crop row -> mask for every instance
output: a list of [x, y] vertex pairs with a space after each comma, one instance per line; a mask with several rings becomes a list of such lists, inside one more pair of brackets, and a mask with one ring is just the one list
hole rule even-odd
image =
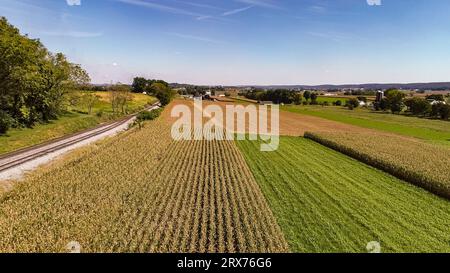
[[161, 120], [150, 121], [142, 130], [135, 130], [80, 151], [61, 162], [31, 176], [0, 199], [0, 252], [64, 252], [69, 242], [75, 241], [81, 244], [82, 252], [288, 252], [287, 243], [258, 186], [241, 155], [232, 141], [173, 141], [170, 136], [170, 127]]
[[331, 132], [316, 133], [306, 132], [305, 137], [359, 160], [365, 163], [387, 172], [399, 178], [407, 181], [430, 191], [440, 196], [450, 199], [450, 149], [422, 142], [414, 139], [387, 134], [375, 133], [354, 133]]
[[279, 150], [270, 153], [260, 151], [260, 143], [253, 141], [237, 141], [238, 145], [242, 152], [288, 241], [291, 250], [295, 252], [367, 252], [368, 243], [374, 241], [380, 243], [382, 252], [449, 252], [450, 203], [446, 200], [347, 156], [307, 139], [296, 137], [281, 137]]

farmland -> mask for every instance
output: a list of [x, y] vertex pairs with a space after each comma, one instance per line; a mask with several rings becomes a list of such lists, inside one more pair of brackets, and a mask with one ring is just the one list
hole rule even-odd
[[[68, 243], [72, 241], [80, 242], [83, 252], [210, 252], [366, 252], [367, 242], [380, 241], [383, 252], [450, 252], [450, 203], [445, 199], [301, 136], [307, 129], [327, 138], [342, 139], [370, 155], [376, 146], [383, 150], [376, 152], [385, 156], [395, 152], [404, 156], [392, 159], [408, 166], [445, 184], [449, 176], [446, 160], [448, 151], [416, 139], [368, 129], [311, 116], [281, 111], [281, 129], [282, 135], [279, 151], [267, 153], [259, 152], [260, 143], [253, 141], [173, 141], [170, 135], [170, 124], [175, 120], [169, 116], [172, 107], [182, 104], [193, 107], [191, 101], [177, 100], [167, 107], [159, 119], [145, 123], [142, 129], [135, 128], [114, 138], [108, 139], [70, 154], [65, 158], [32, 174], [0, 197], [0, 251], [5, 252], [64, 252]], [[419, 155], [432, 155], [436, 157], [420, 161]], [[386, 146], [373, 144], [387, 137]], [[430, 173], [431, 166], [444, 171]], [[214, 104], [224, 107], [228, 103], [218, 102]]]
[[[10, 129], [7, 134], [0, 136], [0, 154], [10, 152], [22, 148], [34, 145], [69, 134], [78, 132], [90, 128], [94, 127], [102, 122], [108, 121], [115, 118], [112, 114], [111, 105], [108, 101], [109, 92], [95, 92], [94, 95], [98, 95], [100, 99], [93, 107], [92, 114], [87, 113], [87, 109], [82, 106], [70, 107], [59, 119], [42, 124], [38, 124], [31, 128]], [[143, 108], [146, 105], [151, 104], [155, 102], [155, 98], [141, 94], [133, 94], [133, 101], [129, 102], [128, 109], [131, 113]]]
[[361, 258], [380, 258], [391, 253], [450, 254], [450, 57], [448, 43], [450, 1], [318, 0], [167, 0], [68, 0], [64, 1], [0, 0], [0, 255], [58, 253], [81, 256], [98, 253], [116, 260], [105, 265], [115, 267], [123, 253], [141, 256], [148, 269], [161, 268], [180, 272], [251, 271], [288, 271], [281, 269], [330, 266], [328, 259], [339, 256], [336, 266]]
[[80, 151], [59, 163], [33, 175], [10, 192], [3, 196], [0, 203], [0, 248], [2, 252], [63, 252], [70, 241], [80, 242], [84, 252], [288, 252], [287, 243], [264, 197], [234, 142], [230, 141], [211, 142], [207, 141], [191, 141], [173, 142], [169, 135], [170, 127], [161, 120], [148, 122], [142, 130], [134, 130]]
[[247, 161], [289, 243], [291, 250], [295, 252], [365, 252], [366, 244], [371, 241], [380, 241], [383, 252], [450, 252], [450, 203], [445, 200], [339, 153], [306, 139], [293, 137], [282, 137], [280, 149], [273, 153], [261, 153], [257, 142], [239, 141], [238, 146], [244, 154]]
[[450, 198], [450, 150], [433, 145], [406, 138], [393, 135], [384, 135], [376, 132], [370, 133], [355, 133], [324, 132], [320, 133], [307, 133], [305, 136], [324, 145], [349, 155], [368, 164], [386, 171], [392, 174], [447, 198]]
[[401, 115], [395, 115], [384, 113], [375, 112], [365, 109], [358, 109], [351, 111], [345, 108], [341, 107], [302, 106], [285, 106], [280, 109], [290, 112], [322, 118], [329, 120], [356, 126], [371, 129], [403, 135], [418, 138], [434, 144], [438, 144], [446, 146], [450, 146], [450, 123], [446, 121], [426, 119]]
[[[344, 131], [361, 132], [367, 131], [367, 129], [359, 127], [312, 116], [306, 115], [300, 115], [296, 113], [292, 113], [287, 111], [280, 111], [280, 135], [299, 136], [303, 136], [304, 133], [308, 131]], [[193, 112], [194, 106], [192, 101], [181, 100], [179, 99], [174, 101], [164, 115], [165, 121], [172, 122], [176, 119], [170, 118], [170, 113], [173, 108], [178, 105], [187, 105]], [[225, 112], [226, 105], [229, 105], [233, 103], [219, 102], [207, 102], [207, 101], [202, 103], [204, 107], [212, 104], [220, 106]], [[249, 118], [246, 121], [246, 130], [249, 126]]]

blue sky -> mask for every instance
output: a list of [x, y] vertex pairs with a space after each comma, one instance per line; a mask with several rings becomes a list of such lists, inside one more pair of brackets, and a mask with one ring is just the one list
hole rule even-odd
[[94, 83], [129, 82], [135, 76], [161, 78], [171, 82], [217, 85], [260, 84], [300, 84], [450, 81], [450, 1], [445, 0], [242, 0], [0, 0], [0, 14], [33, 38], [39, 38], [52, 52], [63, 52], [74, 62], [81, 64], [88, 70]]

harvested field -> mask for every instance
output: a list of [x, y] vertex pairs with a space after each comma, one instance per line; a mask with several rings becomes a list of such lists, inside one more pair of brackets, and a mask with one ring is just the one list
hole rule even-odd
[[[339, 131], [346, 131], [363, 132], [369, 130], [363, 128], [342, 123], [311, 116], [298, 114], [285, 111], [280, 111], [280, 134], [290, 136], [303, 136], [305, 132], [310, 131], [326, 132]], [[177, 119], [170, 117], [171, 109], [177, 105], [187, 105], [193, 112], [194, 108], [194, 104], [193, 101], [187, 100], [177, 100], [170, 105], [168, 111], [165, 112], [165, 119], [169, 122], [173, 122]], [[233, 103], [203, 101], [203, 107], [210, 105], [217, 105], [221, 107], [225, 110], [226, 105], [237, 105]], [[247, 117], [246, 132], [249, 133], [248, 129], [249, 127], [249, 121]], [[270, 121], [270, 113], [268, 118]]]
[[279, 151], [273, 152], [260, 152], [259, 147], [260, 143], [253, 141], [241, 141], [237, 142], [247, 161], [289, 243], [291, 250], [295, 252], [367, 252], [366, 246], [369, 242], [376, 241], [380, 243], [382, 252], [450, 252], [450, 202], [426, 191], [307, 139], [295, 137], [282, 137]]
[[306, 133], [306, 137], [331, 148], [348, 155], [400, 178], [413, 183], [443, 197], [450, 199], [450, 149], [425, 143], [418, 140], [410, 139], [393, 135], [385, 135], [374, 133], [332, 133], [326, 132], [316, 133]]
[[159, 120], [147, 123], [144, 129], [132, 131], [93, 147], [63, 163], [58, 164], [43, 172], [35, 174], [0, 199], [0, 251], [5, 252], [64, 252], [67, 244], [72, 241], [80, 242], [83, 252], [287, 252], [289, 247], [258, 186], [234, 142], [185, 141], [176, 143], [169, 138], [170, 126]]

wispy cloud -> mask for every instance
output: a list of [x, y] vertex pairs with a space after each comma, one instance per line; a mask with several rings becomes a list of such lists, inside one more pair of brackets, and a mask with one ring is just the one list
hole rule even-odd
[[281, 9], [281, 7], [279, 5], [275, 4], [275, 2], [271, 0], [235, 0], [235, 1], [243, 3], [250, 5], [262, 7], [274, 9]]
[[213, 18], [213, 16], [209, 15], [203, 15], [205, 16], [200, 16], [195, 19], [199, 20], [204, 20]]
[[142, 7], [157, 10], [166, 12], [174, 14], [185, 15], [190, 16], [197, 17], [205, 16], [205, 15], [192, 12], [186, 9], [178, 8], [161, 4], [152, 2], [149, 2], [141, 0], [115, 0], [122, 3], [123, 3]]
[[103, 36], [103, 33], [97, 32], [89, 32], [73, 31], [61, 32], [49, 31], [45, 31], [41, 34], [48, 36], [70, 37], [73, 38], [93, 38]]
[[176, 1], [176, 2], [191, 6], [199, 8], [211, 9], [214, 10], [223, 10], [223, 9], [216, 6], [211, 5], [207, 4], [191, 2], [183, 1]]
[[367, 0], [367, 4], [371, 6], [378, 6], [382, 5], [382, 1], [380, 0]]
[[219, 11], [226, 9], [221, 8], [208, 4], [192, 2], [188, 2], [176, 0], [173, 0], [172, 3], [177, 3], [176, 7], [172, 5], [163, 4], [141, 0], [112, 0], [114, 1], [122, 3], [151, 9], [170, 13], [174, 14], [185, 15], [195, 17], [198, 21], [205, 20], [228, 21], [224, 17], [243, 12], [255, 6], [262, 6], [267, 7], [271, 5], [265, 2], [267, 1], [259, 0], [236, 0], [243, 3], [248, 2], [256, 3], [242, 8], [240, 8], [222, 12], [224, 13], [214, 14], [205, 14], [194, 12], [186, 8], [182, 8], [179, 4], [194, 7], [213, 10]]
[[312, 5], [314, 6], [311, 6], [310, 5], [309, 10], [315, 13], [325, 13], [327, 10], [327, 8], [323, 6], [317, 5]]
[[67, 5], [72, 6], [80, 6], [81, 4], [81, 0], [66, 0]]
[[335, 42], [342, 42], [345, 40], [347, 40], [353, 38], [348, 35], [342, 33], [326, 32], [307, 32], [308, 35], [324, 39], [331, 40]]
[[225, 12], [221, 15], [224, 16], [228, 16], [243, 12], [252, 8], [254, 6], [248, 6], [246, 7], [235, 9], [228, 11]]
[[208, 43], [219, 44], [223, 44], [224, 42], [208, 38], [204, 37], [197, 36], [185, 34], [173, 32], [166, 32], [166, 34], [180, 38], [192, 40], [204, 42]]

